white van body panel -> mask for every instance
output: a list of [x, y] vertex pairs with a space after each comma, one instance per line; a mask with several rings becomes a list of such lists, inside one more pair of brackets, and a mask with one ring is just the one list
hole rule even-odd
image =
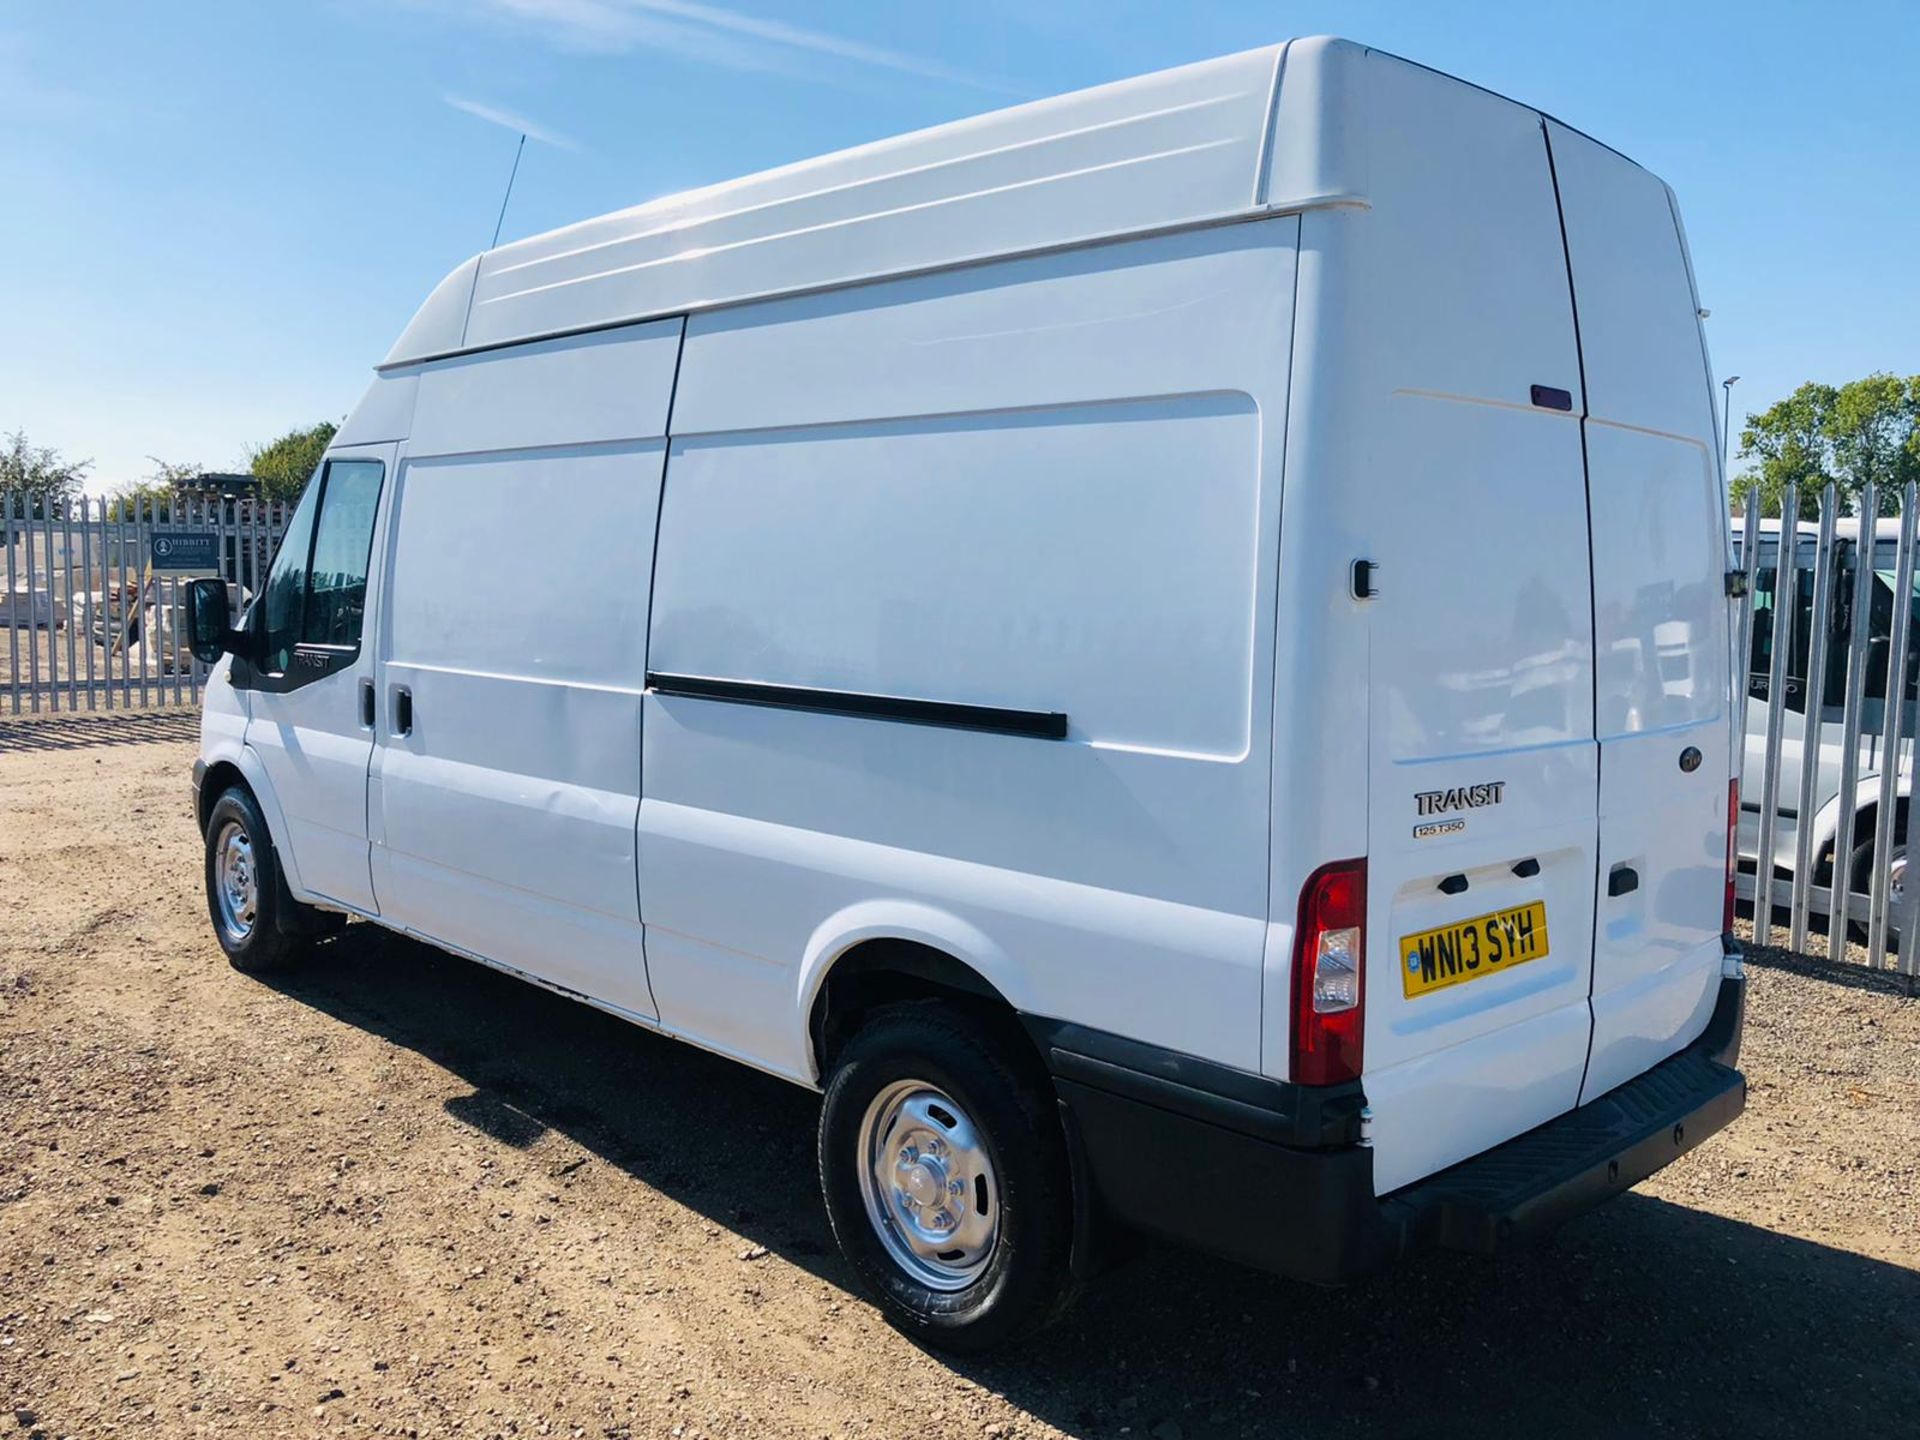
[[450, 272], [429, 295], [394, 344], [384, 364], [456, 352], [463, 348], [474, 283], [481, 257], [475, 255]]
[[[285, 697], [254, 693], [243, 754], [299, 898], [338, 904], [804, 1084], [821, 1079], [809, 1018], [834, 965], [867, 942], [912, 942], [951, 957], [1026, 1017], [1153, 1049], [1178, 1076], [1211, 1065], [1239, 1095], [1289, 1088], [1301, 887], [1328, 862], [1366, 862], [1364, 1082], [1373, 1191], [1384, 1196], [1546, 1123], [1663, 1060], [1700, 1033], [1715, 1002], [1730, 749], [1722, 482], [1684, 238], [1660, 181], [1534, 110], [1358, 45], [1309, 39], [1026, 106], [662, 200], [492, 250], [451, 273], [404, 331], [334, 451], [386, 457], [358, 668]], [[1545, 905], [1551, 945], [1543, 957], [1425, 994], [1404, 982], [1401, 939], [1532, 902]], [[1422, 795], [1479, 789], [1496, 797], [1434, 831]], [[378, 703], [365, 734], [338, 706], [366, 678]], [[1024, 730], [954, 719], [958, 710], [1044, 722]], [[889, 702], [880, 718], [818, 697]]]
[[[379, 685], [385, 717], [371, 793], [375, 891], [406, 929], [643, 1017], [654, 1017], [642, 949], [633, 833], [640, 791], [640, 720], [648, 618], [648, 573], [681, 323], [672, 321], [426, 366], [393, 505], [394, 578], [381, 615]], [[392, 725], [400, 690], [408, 691], [415, 721], [409, 735]], [[530, 497], [546, 497], [549, 518], [530, 524]]]
[[649, 696], [640, 852], [650, 971], [664, 1022], [726, 1049], [778, 1048], [781, 1066], [810, 1075], [805, 1012], [792, 1008], [805, 956], [852, 940], [818, 935], [823, 917], [905, 894], [989, 942], [969, 963], [1014, 955], [1023, 973], [997, 977], [1040, 1014], [1063, 1014], [1257, 1070], [1269, 759], [1249, 738], [1267, 730], [1279, 453], [1265, 438], [1283, 423], [1296, 222], [1287, 217], [730, 312], [689, 325], [662, 518], [650, 667], [652, 671], [1066, 712], [1065, 742]]
[[416, 372], [377, 376], [333, 438], [332, 444], [335, 448], [404, 441], [411, 431], [419, 380]]

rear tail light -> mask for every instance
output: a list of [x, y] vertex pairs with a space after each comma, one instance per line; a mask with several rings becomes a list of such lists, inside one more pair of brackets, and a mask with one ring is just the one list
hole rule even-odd
[[1294, 955], [1293, 1020], [1291, 1043], [1291, 1077], [1296, 1084], [1328, 1085], [1359, 1078], [1362, 1067], [1365, 963], [1366, 862], [1362, 859], [1338, 862], [1321, 867], [1309, 878], [1302, 891]]
[[1739, 782], [1736, 778], [1730, 781], [1727, 820], [1725, 883], [1723, 914], [1723, 934], [1732, 934], [1734, 926], [1736, 903], [1737, 837], [1739, 818]]

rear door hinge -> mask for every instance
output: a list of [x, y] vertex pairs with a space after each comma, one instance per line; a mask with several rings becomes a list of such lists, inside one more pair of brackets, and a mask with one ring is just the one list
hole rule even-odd
[[1725, 594], [1731, 598], [1742, 598], [1749, 592], [1746, 572], [1742, 568], [1725, 572], [1724, 580]]

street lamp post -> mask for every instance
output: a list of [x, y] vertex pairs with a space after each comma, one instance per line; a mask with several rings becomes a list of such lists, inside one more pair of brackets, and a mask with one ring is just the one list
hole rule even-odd
[[1728, 461], [1731, 420], [1731, 389], [1740, 379], [1740, 375], [1733, 375], [1722, 380], [1723, 396], [1722, 421], [1722, 472], [1725, 477]]

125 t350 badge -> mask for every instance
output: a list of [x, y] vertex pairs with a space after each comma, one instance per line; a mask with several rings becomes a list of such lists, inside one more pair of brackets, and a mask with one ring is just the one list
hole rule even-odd
[[1424, 821], [1413, 828], [1414, 839], [1429, 839], [1464, 832], [1467, 823], [1465, 817], [1449, 813], [1501, 804], [1504, 796], [1505, 781], [1497, 781], [1440, 789], [1415, 792], [1416, 814], [1422, 817], [1449, 817]]

